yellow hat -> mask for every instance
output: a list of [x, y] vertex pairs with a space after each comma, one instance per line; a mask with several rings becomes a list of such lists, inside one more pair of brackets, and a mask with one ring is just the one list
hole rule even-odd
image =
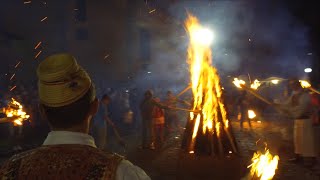
[[[78, 100], [86, 94], [92, 85], [91, 79], [87, 73], [77, 63], [74, 57], [69, 54], [64, 53], [62, 54], [57, 54], [47, 57], [44, 61], [40, 63], [37, 70], [39, 95], [40, 99], [40, 103], [50, 107], [59, 107], [68, 105], [73, 103]], [[96, 97], [92, 97], [93, 99]]]

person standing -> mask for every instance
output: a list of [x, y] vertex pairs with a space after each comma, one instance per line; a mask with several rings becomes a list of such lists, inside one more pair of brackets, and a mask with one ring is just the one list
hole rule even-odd
[[140, 111], [142, 119], [142, 148], [147, 149], [145, 148], [155, 149], [155, 145], [152, 141], [153, 139], [152, 135], [153, 135], [152, 129], [153, 131], [153, 118], [152, 113], [155, 106], [157, 106], [163, 109], [168, 109], [168, 107], [161, 104], [155, 101], [155, 100], [153, 97], [153, 93], [151, 90], [147, 90], [144, 94], [144, 98], [140, 104]]
[[108, 106], [111, 100], [109, 96], [105, 94], [99, 103], [99, 108], [98, 112], [93, 121], [92, 129], [92, 133], [95, 139], [97, 147], [101, 149], [106, 149], [107, 139], [107, 124], [111, 124], [112, 126], [113, 122], [110, 119]]
[[[160, 145], [161, 146], [164, 141], [164, 132], [165, 118], [165, 114], [163, 109], [157, 106], [154, 106], [154, 108], [152, 112], [153, 116], [153, 128], [154, 130], [152, 131], [153, 135], [152, 134], [153, 141], [156, 145]], [[160, 103], [160, 99], [159, 98], [155, 98], [155, 101], [158, 103]]]
[[313, 166], [317, 153], [315, 144], [315, 140], [313, 124], [311, 117], [312, 115], [312, 107], [310, 94], [305, 90], [301, 86], [299, 80], [295, 79], [291, 79], [289, 82], [289, 86], [292, 90], [292, 95], [286, 103], [282, 104], [274, 104], [276, 108], [281, 112], [294, 119], [294, 131], [293, 135], [294, 143], [294, 153], [296, 154], [294, 158], [290, 159], [290, 161], [295, 163], [299, 163], [303, 162], [307, 167]]
[[236, 104], [239, 110], [240, 114], [240, 129], [243, 130], [243, 124], [245, 121], [249, 121], [248, 122], [250, 129], [252, 128], [250, 119], [249, 119], [248, 115], [248, 111], [249, 107], [248, 109], [249, 104], [247, 94], [248, 93], [244, 90], [242, 90], [240, 95], [236, 101]]

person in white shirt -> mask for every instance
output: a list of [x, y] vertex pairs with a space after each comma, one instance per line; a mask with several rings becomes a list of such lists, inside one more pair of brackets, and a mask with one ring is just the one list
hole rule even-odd
[[293, 91], [291, 96], [288, 101], [282, 104], [275, 104], [275, 107], [288, 116], [294, 120], [294, 149], [296, 157], [289, 161], [296, 163], [304, 162], [306, 166], [312, 166], [315, 162], [315, 158], [317, 154], [315, 142], [314, 130], [312, 120], [311, 118], [312, 112], [311, 98], [309, 93], [302, 88], [300, 83], [298, 79], [293, 79], [288, 82], [290, 87]]

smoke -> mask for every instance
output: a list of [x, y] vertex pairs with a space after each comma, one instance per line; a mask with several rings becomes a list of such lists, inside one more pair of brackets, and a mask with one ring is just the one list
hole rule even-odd
[[[180, 1], [164, 8], [166, 9], [174, 19], [182, 24], [186, 18], [188, 12], [198, 17], [202, 24], [212, 29], [215, 33], [215, 37], [212, 48], [213, 52], [213, 63], [218, 69], [221, 75], [235, 75], [251, 73], [254, 76], [263, 78], [271, 76], [281, 76], [286, 78], [292, 76], [302, 76], [304, 68], [310, 65], [312, 56], [308, 56], [310, 47], [309, 44], [308, 29], [297, 21], [295, 17], [291, 15], [287, 7], [280, 3], [265, 0], [252, 2], [218, 1], [188, 1]], [[176, 68], [177, 64], [183, 63], [184, 59], [174, 57], [170, 58], [171, 54], [166, 52], [157, 52], [152, 54], [155, 61], [154, 66], [165, 71], [164, 75], [176, 77], [176, 72], [171, 70]], [[181, 41], [176, 44], [176, 49], [182, 54], [186, 52], [187, 41]], [[170, 63], [163, 58], [174, 59]]]

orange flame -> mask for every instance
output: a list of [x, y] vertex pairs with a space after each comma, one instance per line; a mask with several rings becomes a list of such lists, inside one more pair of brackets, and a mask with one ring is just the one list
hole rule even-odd
[[254, 153], [252, 160], [252, 164], [247, 167], [249, 168], [251, 167], [250, 174], [253, 178], [254, 177], [260, 178], [260, 180], [270, 180], [274, 177], [275, 173], [276, 170], [278, 166], [279, 156], [270, 154], [269, 150], [266, 150], [266, 152], [264, 154], [260, 152]]
[[219, 116], [218, 111], [220, 110], [222, 117], [223, 126], [228, 127], [228, 122], [226, 116], [226, 111], [223, 103], [221, 99], [222, 91], [218, 74], [216, 69], [211, 65], [212, 61], [211, 56], [212, 56], [211, 52], [210, 43], [206, 41], [206, 39], [201, 32], [209, 32], [204, 27], [200, 25], [197, 18], [191, 15], [189, 15], [185, 23], [187, 30], [189, 34], [190, 40], [188, 51], [188, 62], [190, 66], [191, 81], [192, 91], [194, 98], [193, 110], [197, 111], [201, 111], [201, 114], [190, 113], [190, 119], [196, 121], [193, 131], [192, 140], [194, 140], [199, 129], [200, 120], [202, 120], [203, 127], [202, 128], [205, 134], [207, 130], [212, 133], [214, 132], [213, 128], [215, 128], [218, 136], [220, 133], [220, 125], [221, 125], [218, 121]]
[[255, 81], [251, 84], [250, 88], [251, 86], [251, 89], [257, 90], [261, 85], [260, 81], [256, 79], [257, 80], [253, 80]]
[[13, 121], [14, 125], [16, 125], [21, 126], [23, 121], [28, 119], [30, 116], [24, 111], [23, 110], [23, 106], [13, 98], [12, 98], [9, 106], [3, 109], [3, 111], [6, 115], [8, 117], [14, 117], [15, 119]]
[[238, 88], [243, 88], [240, 86], [245, 85], [245, 81], [237, 78], [234, 78], [234, 82], [233, 80], [234, 85]]

